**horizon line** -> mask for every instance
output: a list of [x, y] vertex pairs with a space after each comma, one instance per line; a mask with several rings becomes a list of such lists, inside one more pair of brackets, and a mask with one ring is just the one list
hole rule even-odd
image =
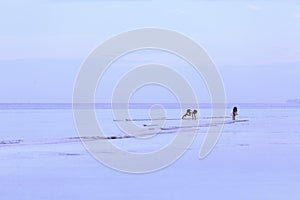
[[[74, 109], [127, 109], [125, 108], [132, 109], [148, 109], [154, 105], [161, 105], [166, 109], [182, 109], [183, 106], [185, 110], [194, 104], [188, 103], [183, 103], [181, 104], [177, 102], [169, 103], [165, 102], [157, 103], [114, 103], [115, 104], [105, 102], [87, 103], [75, 104], [78, 107], [74, 108], [73, 107], [74, 104], [71, 102], [59, 103], [50, 102], [46, 103], [40, 102], [36, 103], [22, 102], [16, 102], [14, 103], [10, 102], [5, 103], [0, 103], [0, 110], [11, 110], [18, 109], [22, 110], [37, 109], [37, 110], [41, 109], [69, 109], [67, 110]], [[210, 109], [213, 107], [221, 108], [225, 106], [226, 110], [232, 107], [232, 106], [236, 106], [244, 108], [300, 108], [300, 102], [290, 103], [292, 102], [284, 102], [280, 103], [214, 103], [216, 104], [208, 103], [198, 103], [198, 108], [206, 109]]]

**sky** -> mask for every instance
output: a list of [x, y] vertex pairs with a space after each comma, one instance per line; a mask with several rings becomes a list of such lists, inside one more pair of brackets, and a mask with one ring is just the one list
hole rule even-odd
[[[245, 0], [241, 1], [152, 1], [64, 0], [45, 0], [33, 1], [10, 0], [1, 2], [0, 11], [0, 103], [17, 102], [21, 103], [46, 102], [71, 102], [74, 83], [82, 63], [96, 47], [108, 39], [120, 33], [139, 28], [151, 27], [172, 30], [185, 35], [203, 47], [215, 64], [222, 78], [228, 102], [255, 103], [280, 103], [290, 99], [300, 98], [299, 82], [300, 68], [300, 1], [282, 1], [278, 0], [254, 1]], [[113, 87], [124, 73], [135, 65], [150, 61], [163, 63], [169, 65], [183, 75], [197, 91], [197, 96], [201, 102], [209, 102], [209, 94], [202, 79], [195, 75], [190, 66], [174, 56], [162, 52], [144, 51], [128, 55], [114, 63], [98, 87], [96, 98], [98, 102], [109, 102], [112, 93]], [[164, 101], [169, 102], [174, 99], [167, 90], [153, 86], [148, 86], [135, 93], [132, 98], [137, 102], [156, 101]]]

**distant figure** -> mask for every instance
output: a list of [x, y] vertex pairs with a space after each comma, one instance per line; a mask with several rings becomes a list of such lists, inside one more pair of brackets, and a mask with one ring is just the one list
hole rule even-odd
[[197, 110], [193, 110], [192, 115], [192, 119], [193, 119], [197, 120], [196, 119]]
[[191, 113], [192, 115], [191, 109], [187, 109], [186, 113], [182, 116], [182, 120], [183, 119], [187, 116], [191, 116]]
[[233, 120], [235, 120], [237, 115], [238, 115], [238, 111], [237, 107], [234, 107], [231, 113], [232, 119]]
[[192, 120], [193, 119], [197, 120], [196, 119], [197, 110], [193, 110], [193, 113], [191, 109], [187, 109], [186, 113], [182, 116], [182, 120], [183, 119], [188, 116], [192, 116]]

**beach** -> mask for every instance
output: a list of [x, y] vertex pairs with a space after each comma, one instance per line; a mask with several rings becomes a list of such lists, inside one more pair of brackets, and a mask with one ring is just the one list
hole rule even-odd
[[[300, 135], [299, 125], [300, 119], [300, 109], [280, 107], [272, 108], [248, 108], [240, 108], [239, 119], [249, 120], [241, 123], [225, 124], [217, 144], [208, 156], [201, 160], [199, 158], [199, 151], [208, 127], [199, 127], [194, 142], [177, 161], [162, 169], [149, 173], [135, 174], [120, 172], [110, 168], [93, 158], [83, 145], [76, 130], [71, 109], [2, 109], [0, 113], [1, 126], [0, 156], [1, 160], [0, 171], [1, 199], [106, 199], [250, 199], [299, 199], [300, 173], [299, 169]], [[159, 134], [148, 140], [138, 140], [134, 138], [117, 139], [113, 140], [114, 144], [131, 152], [148, 152], [164, 146], [174, 137], [175, 134]], [[115, 123], [110, 116], [111, 109], [96, 109], [99, 120], [104, 124], [103, 129], [111, 134], [121, 135], [113, 124]], [[181, 110], [171, 109], [166, 112], [168, 117], [179, 118], [174, 114], [181, 113]], [[209, 112], [201, 109], [199, 117], [205, 118]], [[147, 109], [134, 109], [132, 113], [146, 113]], [[137, 118], [142, 118], [146, 114], [136, 115]], [[115, 152], [105, 152], [113, 156]]]
[[51, 0], [47, 1], [2, 1], [0, 16], [0, 86], [0, 200], [153, 200], [157, 199], [188, 200], [300, 200], [300, 93], [299, 87], [300, 64], [300, 1], [155, 1]]

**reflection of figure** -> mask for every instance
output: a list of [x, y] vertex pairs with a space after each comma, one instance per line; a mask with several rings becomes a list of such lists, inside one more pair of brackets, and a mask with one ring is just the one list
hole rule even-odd
[[231, 113], [232, 119], [233, 120], [235, 120], [236, 116], [237, 114], [238, 116], [238, 112], [237, 107], [234, 107]]
[[192, 119], [193, 119], [197, 120], [196, 119], [197, 110], [193, 110], [192, 115]]
[[191, 116], [192, 112], [191, 114], [191, 109], [187, 109], [186, 113], [182, 116], [182, 120], [183, 119], [187, 116]]

